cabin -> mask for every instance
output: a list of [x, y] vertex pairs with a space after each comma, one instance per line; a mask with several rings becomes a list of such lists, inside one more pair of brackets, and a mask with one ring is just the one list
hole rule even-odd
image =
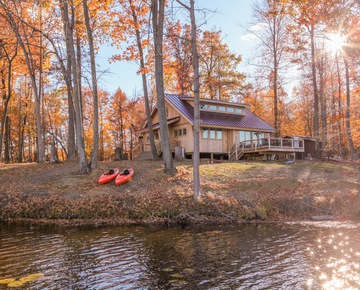
[[[298, 140], [287, 138], [274, 138], [270, 136], [276, 131], [273, 127], [250, 111], [250, 106], [245, 104], [239, 103], [208, 99], [200, 99], [200, 158], [221, 159], [227, 159], [236, 160], [248, 158], [273, 158], [280, 155], [284, 156], [291, 155], [295, 157], [295, 152], [302, 152], [304, 148], [302, 139]], [[165, 94], [165, 103], [171, 150], [175, 156], [175, 152], [180, 152], [183, 158], [191, 159], [193, 154], [194, 134], [193, 130], [194, 116], [194, 97], [172, 94]], [[140, 153], [151, 152], [147, 122], [140, 132], [140, 140], [139, 145], [133, 150], [133, 156], [138, 156]], [[152, 113], [153, 130], [158, 154], [161, 155], [161, 150], [159, 120], [156, 107]]]

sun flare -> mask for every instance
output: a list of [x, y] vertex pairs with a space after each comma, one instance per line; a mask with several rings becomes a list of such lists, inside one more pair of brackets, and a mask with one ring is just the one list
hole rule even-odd
[[327, 45], [329, 50], [334, 53], [338, 51], [341, 51], [343, 47], [346, 42], [346, 37], [342, 35], [338, 34], [328, 34], [327, 37]]

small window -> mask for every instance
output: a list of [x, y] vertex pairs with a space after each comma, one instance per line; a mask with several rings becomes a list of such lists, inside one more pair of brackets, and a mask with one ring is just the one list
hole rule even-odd
[[174, 137], [177, 137], [177, 132], [178, 134], [177, 130], [174, 130]]
[[233, 107], [228, 107], [227, 110], [228, 112], [233, 113], [235, 112], [233, 111], [235, 111]]
[[225, 112], [226, 111], [226, 107], [224, 106], [219, 106], [218, 109], [220, 112]]
[[215, 139], [216, 137], [216, 130], [214, 129], [210, 129], [210, 139]]
[[216, 111], [217, 110], [217, 106], [215, 105], [210, 105], [210, 110]]
[[217, 132], [216, 139], [221, 140], [222, 138], [222, 130], [217, 130]]
[[243, 110], [240, 108], [236, 108], [236, 113], [241, 114], [242, 114]]
[[181, 128], [178, 132], [179, 136], [182, 136], [182, 131]]
[[186, 128], [184, 128], [182, 132], [183, 132], [183, 135], [186, 135]]
[[202, 110], [207, 110], [208, 109], [208, 105], [206, 104], [202, 104], [201, 107]]
[[209, 135], [209, 130], [206, 128], [204, 128], [203, 131], [202, 136], [204, 139], [208, 139]]

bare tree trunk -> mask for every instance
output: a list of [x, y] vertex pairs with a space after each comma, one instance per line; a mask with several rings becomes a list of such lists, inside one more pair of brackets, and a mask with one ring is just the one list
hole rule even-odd
[[315, 43], [314, 26], [312, 25], [309, 29], [310, 34], [311, 48], [311, 58], [312, 80], [313, 84], [314, 106], [314, 136], [316, 140], [316, 150], [318, 153], [319, 146], [318, 142], [319, 138], [319, 96], [317, 82], [316, 61]]
[[319, 100], [321, 105], [320, 108], [321, 131], [322, 148], [325, 150], [328, 149], [328, 142], [327, 137], [328, 133], [327, 122], [327, 105], [325, 91], [325, 85], [326, 87], [325, 81], [327, 77], [326, 72], [325, 65], [326, 67], [324, 56], [322, 56], [320, 61], [319, 64], [319, 86], [320, 84], [319, 93]]
[[200, 164], [200, 99], [200, 84], [199, 63], [199, 59], [197, 45], [197, 37], [196, 29], [197, 31], [195, 15], [194, 0], [190, 0], [190, 7], [191, 29], [191, 39], [193, 59], [194, 77], [194, 153], [193, 160], [194, 174], [194, 197], [197, 202], [201, 199], [201, 193], [200, 172], [199, 168]]
[[200, 99], [200, 85], [199, 62], [199, 58], [197, 46], [197, 30], [195, 14], [194, 0], [190, 0], [190, 7], [186, 5], [181, 1], [177, 0], [178, 3], [188, 10], [190, 15], [191, 27], [191, 42], [193, 63], [194, 75], [194, 140], [193, 167], [194, 189], [194, 199], [198, 202], [201, 198], [201, 193], [200, 172], [199, 168], [200, 162]]
[[76, 158], [76, 153], [75, 132], [75, 122], [76, 122], [74, 105], [73, 100], [73, 92], [71, 86], [71, 76], [69, 85], [68, 83], [66, 84], [67, 88], [67, 93], [68, 99], [67, 97], [68, 103], [68, 131], [67, 158], [72, 159]]
[[[75, 107], [76, 123], [76, 140], [79, 157], [80, 169], [80, 174], [85, 174], [89, 172], [90, 168], [86, 157], [85, 150], [83, 132], [82, 112], [81, 108], [80, 97], [80, 88], [78, 80], [77, 62], [76, 60], [75, 47], [73, 35], [74, 11], [72, 11], [72, 19], [70, 22], [67, 0], [61, 0], [62, 10], [63, 8], [63, 16], [65, 21], [66, 29], [66, 40], [68, 41], [68, 45], [71, 59], [72, 69], [73, 82], [74, 98]], [[73, 5], [71, 8], [73, 9]]]
[[[149, 131], [149, 136], [151, 149], [153, 160], [155, 160], [159, 159], [157, 153], [155, 142], [154, 133], [152, 126], [151, 109], [150, 111], [149, 96], [147, 82], [147, 76], [145, 72], [141, 73], [143, 89], [144, 94], [146, 114], [148, 127]], [[144, 54], [142, 46], [141, 37], [140, 32], [138, 26], [138, 19], [135, 10], [134, 11], [132, 0], [128, 0], [132, 10], [132, 15], [134, 22], [136, 26], [135, 30], [136, 32], [136, 38], [140, 59], [140, 65], [141, 71], [145, 71], [145, 67]]]
[[342, 132], [340, 119], [341, 113], [341, 106], [342, 108], [341, 99], [342, 92], [341, 83], [341, 77], [340, 72], [338, 55], [336, 55], [337, 72], [338, 84], [338, 110], [339, 110], [338, 114], [337, 123], [339, 138], [339, 149], [341, 157], [344, 157], [343, 146], [343, 132]]
[[93, 146], [92, 151], [91, 168], [96, 169], [98, 165], [99, 141], [99, 113], [98, 96], [97, 79], [94, 48], [92, 30], [90, 26], [89, 13], [88, 9], [87, 0], [83, 0], [83, 5], [84, 15], [89, 44], [90, 57], [91, 65], [92, 85], [93, 97], [93, 111], [94, 115], [93, 132]]
[[[67, 150], [65, 150], [66, 155], [68, 159], [72, 159], [76, 158], [75, 130], [75, 112], [73, 100], [72, 80], [71, 71], [71, 57], [70, 53], [69, 42], [65, 40], [66, 50], [66, 65], [65, 61], [61, 55], [57, 46], [52, 38], [48, 35], [42, 32], [47, 39], [51, 44], [53, 48], [55, 54], [60, 65], [61, 70], [66, 86], [67, 91], [68, 113], [68, 134], [67, 139], [68, 141], [67, 146]], [[64, 34], [67, 35], [66, 29], [66, 25], [64, 17], [62, 17], [63, 23]], [[62, 15], [64, 14], [62, 8]]]
[[[19, 112], [25, 112], [23, 116], [21, 113], [19, 115], [19, 130], [18, 128], [19, 134], [19, 146], [18, 150], [19, 152], [18, 162], [20, 163], [24, 161], [24, 149], [25, 131], [26, 125], [27, 123], [28, 113], [26, 110], [22, 110], [22, 102], [20, 99], [19, 106]], [[24, 86], [25, 104], [25, 108], [26, 106], [31, 94], [31, 90], [32, 89], [27, 86], [27, 79], [25, 74], [24, 81]], [[27, 161], [32, 162], [28, 160], [31, 158], [31, 143], [30, 136], [28, 136], [29, 141], [28, 142], [29, 149], [28, 152], [28, 156]]]
[[[62, 68], [63, 72], [67, 90], [68, 112], [68, 143], [67, 158], [72, 159], [76, 159], [76, 137], [75, 131], [76, 117], [74, 105], [74, 92], [72, 86], [72, 64], [70, 44], [69, 41], [66, 41], [66, 50], [67, 58], [66, 69], [64, 65]], [[64, 18], [64, 29], [65, 35], [67, 35], [66, 26], [66, 22]], [[58, 58], [62, 59], [60, 56]]]
[[346, 131], [348, 142], [348, 143], [350, 154], [351, 161], [356, 161], [356, 156], [354, 144], [352, 137], [351, 124], [350, 120], [351, 114], [350, 112], [351, 104], [350, 84], [348, 63], [346, 57], [344, 57], [345, 68], [346, 78], [346, 127]]
[[11, 120], [9, 116], [6, 116], [5, 123], [5, 150], [4, 159], [5, 163], [9, 163], [10, 161], [10, 126]]
[[278, 54], [277, 47], [278, 43], [277, 42], [277, 33], [275, 32], [277, 28], [276, 17], [275, 17], [271, 20], [273, 20], [273, 25], [272, 29], [274, 30], [272, 43], [273, 47], [273, 64], [274, 76], [273, 80], [274, 100], [274, 125], [276, 137], [280, 137], [279, 120], [278, 99], [278, 57], [277, 52]]
[[174, 165], [171, 151], [165, 106], [164, 86], [163, 73], [163, 32], [164, 20], [165, 0], [152, 0], [151, 4], [152, 18], [153, 29], [154, 37], [155, 59], [155, 76], [156, 82], [157, 104], [158, 109], [160, 130], [161, 138], [161, 142], [163, 158], [166, 173], [172, 175], [176, 173], [176, 169]]
[[[3, 112], [1, 120], [0, 140], [0, 163], [2, 160], [2, 156], [3, 146], [5, 134], [5, 126], [7, 114], [8, 106], [10, 99], [11, 95], [10, 82], [8, 84], [8, 89], [6, 93], [6, 90], [5, 77], [3, 74], [1, 78], [3, 92], [3, 96], [2, 97], [5, 101], [4, 103]], [[8, 69], [9, 76], [11, 76], [10, 71], [11, 73], [11, 68], [10, 70], [11, 65], [9, 63], [9, 71]]]

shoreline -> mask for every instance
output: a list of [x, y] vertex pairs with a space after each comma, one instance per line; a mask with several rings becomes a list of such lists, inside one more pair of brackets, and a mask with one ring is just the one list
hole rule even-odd
[[[198, 225], [255, 223], [292, 221], [337, 220], [351, 219], [360, 217], [360, 184], [358, 180], [360, 165], [356, 164], [306, 161], [298, 161], [294, 164], [285, 164], [278, 162], [264, 162], [254, 161], [201, 163], [202, 200], [199, 204], [195, 202], [192, 195], [192, 165], [189, 161], [176, 164], [178, 172], [173, 178], [164, 174], [161, 162], [119, 161], [117, 162], [100, 162], [99, 168], [86, 175], [77, 175], [77, 162], [65, 162], [58, 164], [0, 164], [0, 221], [6, 223], [50, 224], [63, 226], [144, 225]], [[117, 167], [121, 169], [131, 167], [136, 170], [132, 181], [117, 187], [112, 184], [98, 185], [97, 178], [108, 169]]]

